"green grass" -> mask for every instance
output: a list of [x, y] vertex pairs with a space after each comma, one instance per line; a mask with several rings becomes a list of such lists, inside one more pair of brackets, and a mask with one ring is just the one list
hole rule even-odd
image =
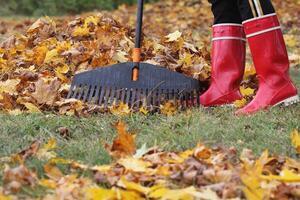
[[[3, 114], [0, 115], [1, 126], [0, 127], [0, 157], [9, 155], [17, 152], [28, 146], [34, 139], [41, 139], [45, 141], [50, 138], [56, 138], [59, 142], [58, 155], [66, 158], [79, 160], [91, 164], [100, 164], [109, 163], [110, 159], [103, 147], [103, 143], [111, 143], [116, 133], [111, 125], [120, 120], [125, 121], [129, 126], [131, 130], [137, 132], [137, 142], [139, 147], [146, 142], [148, 147], [156, 145], [167, 150], [182, 150], [194, 147], [200, 140], [210, 145], [222, 144], [229, 147], [233, 146], [239, 149], [248, 148], [253, 150], [256, 154], [260, 154], [263, 150], [268, 149], [273, 153], [291, 156], [295, 156], [295, 152], [291, 145], [290, 138], [290, 132], [294, 129], [300, 130], [300, 104], [286, 108], [277, 107], [267, 111], [261, 112], [255, 115], [246, 117], [238, 117], [233, 114], [233, 109], [227, 108], [201, 109], [195, 109], [169, 117], [157, 114], [153, 115], [145, 116], [141, 114], [135, 114], [125, 117], [119, 117], [107, 114], [99, 115], [88, 118], [82, 118], [63, 116], [57, 116], [52, 114], [44, 115], [32, 115], [11, 116]], [[61, 137], [57, 131], [58, 127], [67, 127], [71, 132], [71, 138], [68, 140]], [[298, 87], [300, 86], [300, 71], [295, 69], [292, 73]], [[35, 160], [29, 165], [36, 166]]]

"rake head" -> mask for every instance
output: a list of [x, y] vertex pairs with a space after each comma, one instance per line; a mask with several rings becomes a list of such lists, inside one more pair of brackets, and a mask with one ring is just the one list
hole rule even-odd
[[158, 110], [161, 105], [171, 101], [177, 107], [183, 109], [189, 107], [200, 105], [199, 98], [201, 91], [201, 85], [199, 81], [188, 77], [179, 73], [171, 71], [165, 68], [145, 63], [139, 63], [139, 79], [133, 82], [132, 77], [133, 71], [136, 67], [136, 63], [130, 62], [126, 63], [118, 64], [107, 67], [100, 68], [75, 75], [70, 91], [67, 98], [73, 98], [94, 104], [103, 105], [105, 108], [123, 103], [128, 105], [131, 109], [136, 110], [141, 107], [145, 107], [150, 110]]

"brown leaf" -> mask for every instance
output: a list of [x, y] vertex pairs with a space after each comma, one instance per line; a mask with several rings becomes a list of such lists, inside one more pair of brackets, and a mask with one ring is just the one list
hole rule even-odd
[[136, 150], [135, 139], [135, 135], [131, 134], [132, 133], [127, 132], [127, 127], [125, 123], [123, 122], [119, 122], [115, 124], [115, 127], [118, 133], [118, 134], [117, 138], [115, 138], [111, 147], [109, 147], [108, 151], [110, 152], [113, 157], [117, 158], [126, 156], [130, 155], [134, 155], [134, 154]]
[[51, 80], [48, 82], [44, 81], [43, 79], [39, 79], [37, 83], [36, 81], [35, 87], [36, 85], [36, 91], [31, 95], [37, 102], [37, 103], [42, 105], [44, 104], [49, 105], [53, 105], [58, 98], [58, 91], [60, 87], [61, 83], [56, 79]]

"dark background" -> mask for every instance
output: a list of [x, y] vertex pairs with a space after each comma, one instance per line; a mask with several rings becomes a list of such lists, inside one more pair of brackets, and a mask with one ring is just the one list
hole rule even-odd
[[[120, 4], [133, 4], [137, 2], [137, 0], [0, 0], [0, 16], [18, 15], [33, 16], [37, 16], [50, 15], [48, 16], [57, 15], [78, 14], [86, 11], [101, 10], [109, 10], [117, 8]], [[154, 0], [146, 0], [146, 2], [150, 2]]]

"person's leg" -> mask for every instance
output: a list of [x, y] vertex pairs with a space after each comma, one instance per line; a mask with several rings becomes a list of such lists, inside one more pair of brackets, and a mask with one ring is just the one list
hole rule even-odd
[[242, 22], [242, 20], [237, 2], [237, 0], [213, 0], [211, 1], [210, 1], [212, 5], [211, 8], [212, 11], [214, 16], [214, 24], [230, 23], [241, 24]]
[[296, 87], [293, 84], [289, 75], [289, 61], [287, 51], [278, 19], [270, 0], [239, 0], [239, 5], [243, 21], [244, 28], [251, 52], [259, 81], [259, 88], [256, 96], [252, 102], [251, 102], [245, 107], [237, 112], [237, 114], [250, 114], [266, 108], [280, 104], [289, 105], [299, 101]]
[[242, 22], [238, 7], [237, 0], [212, 0], [212, 11], [215, 18], [213, 28], [212, 51], [212, 72], [210, 88], [200, 97], [200, 103], [204, 106], [216, 106], [226, 104], [230, 104], [242, 98], [239, 88], [243, 77], [245, 65], [245, 36], [241, 22]]

